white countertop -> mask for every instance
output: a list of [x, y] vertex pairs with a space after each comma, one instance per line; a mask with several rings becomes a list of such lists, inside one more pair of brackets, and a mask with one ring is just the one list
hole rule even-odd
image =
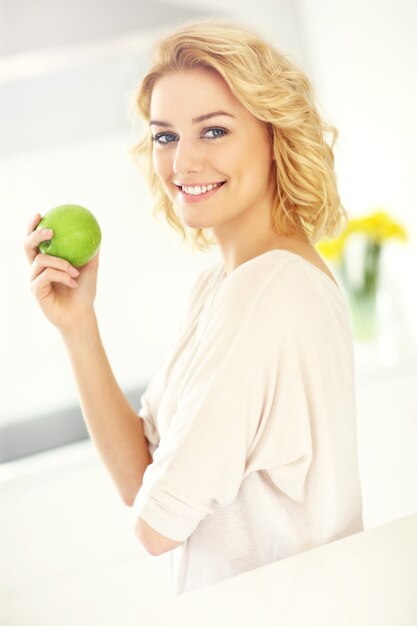
[[246, 573], [183, 595], [161, 606], [140, 612], [139, 624], [165, 626], [220, 626], [224, 625], [289, 626], [417, 626], [417, 513], [408, 516]]

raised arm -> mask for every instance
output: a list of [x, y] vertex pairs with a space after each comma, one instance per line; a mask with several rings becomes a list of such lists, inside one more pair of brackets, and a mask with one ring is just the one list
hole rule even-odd
[[77, 386], [83, 415], [88, 431], [124, 502], [130, 507], [140, 487], [145, 469], [152, 462], [141, 420], [122, 392], [114, 377], [101, 340], [94, 308], [99, 255], [78, 271], [65, 260], [39, 253], [38, 248], [40, 241], [50, 238], [52, 234], [34, 230], [42, 217], [37, 214], [30, 222], [24, 246], [31, 268], [31, 279], [32, 291], [46, 317], [59, 330], [70, 358]]
[[93, 313], [81, 320], [75, 329], [61, 333], [70, 358], [77, 386], [84, 419], [91, 438], [115, 483], [122, 498], [126, 505], [132, 506], [135, 497], [142, 484], [142, 477], [147, 466], [152, 462], [143, 428], [143, 423], [123, 394], [114, 376], [106, 355], [100, 336], [96, 318]]

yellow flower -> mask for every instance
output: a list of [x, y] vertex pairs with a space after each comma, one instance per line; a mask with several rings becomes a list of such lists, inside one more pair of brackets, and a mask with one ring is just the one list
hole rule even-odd
[[326, 258], [338, 262], [341, 258], [348, 239], [352, 234], [362, 234], [369, 239], [381, 244], [391, 239], [397, 239], [403, 242], [408, 241], [408, 236], [405, 228], [390, 217], [387, 212], [381, 210], [369, 215], [358, 218], [351, 218], [342, 234], [337, 238], [322, 241], [316, 244], [316, 250]]
[[377, 242], [382, 243], [390, 239], [396, 238], [402, 241], [407, 241], [408, 239], [406, 231], [403, 226], [396, 222], [384, 211], [378, 211], [370, 215], [359, 218], [349, 220], [348, 226], [344, 232], [347, 234], [356, 233], [360, 233]]

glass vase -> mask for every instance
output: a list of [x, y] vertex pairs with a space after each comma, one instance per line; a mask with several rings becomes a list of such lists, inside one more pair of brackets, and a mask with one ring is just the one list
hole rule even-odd
[[381, 247], [379, 243], [362, 236], [351, 239], [350, 245], [342, 256], [340, 269], [342, 282], [345, 287], [347, 293], [350, 311], [353, 335], [358, 342], [370, 342], [377, 339], [379, 331], [378, 296]]
[[356, 340], [362, 342], [368, 342], [376, 339], [379, 334], [379, 321], [377, 301], [377, 295], [376, 291], [372, 291], [358, 294], [350, 293], [348, 294], [351, 317], [353, 335]]

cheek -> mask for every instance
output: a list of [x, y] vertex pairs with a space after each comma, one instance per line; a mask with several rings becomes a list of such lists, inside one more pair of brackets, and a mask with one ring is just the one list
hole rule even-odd
[[218, 146], [216, 150], [208, 151], [205, 158], [205, 163], [209, 171], [220, 176], [224, 175], [224, 178], [229, 178], [233, 180], [240, 176], [241, 168], [240, 164], [241, 162], [241, 157], [240, 150], [234, 146], [228, 145], [221, 145], [223, 146]]
[[230, 175], [235, 178], [239, 178], [243, 177], [247, 180], [248, 176], [251, 178], [256, 176], [253, 170], [258, 168], [259, 158], [257, 146], [246, 140], [242, 141], [231, 142], [229, 145], [222, 147], [222, 150], [218, 154], [218, 163], [221, 163], [224, 167], [224, 172], [230, 172]]
[[169, 161], [165, 156], [165, 158], [159, 154], [154, 153], [152, 157], [153, 168], [157, 177], [158, 177], [160, 183], [165, 190], [168, 195], [170, 195], [170, 188], [169, 183], [171, 179], [172, 175], [172, 170], [170, 166]]
[[249, 142], [242, 144], [238, 159], [240, 173], [248, 183], [254, 187], [264, 184], [268, 181], [272, 165], [269, 146], [265, 145], [260, 139], [255, 142]]
[[174, 199], [172, 184], [172, 165], [169, 158], [165, 157], [159, 153], [153, 152], [152, 157], [152, 162], [154, 171], [158, 179], [161, 186], [165, 193], [172, 202]]

